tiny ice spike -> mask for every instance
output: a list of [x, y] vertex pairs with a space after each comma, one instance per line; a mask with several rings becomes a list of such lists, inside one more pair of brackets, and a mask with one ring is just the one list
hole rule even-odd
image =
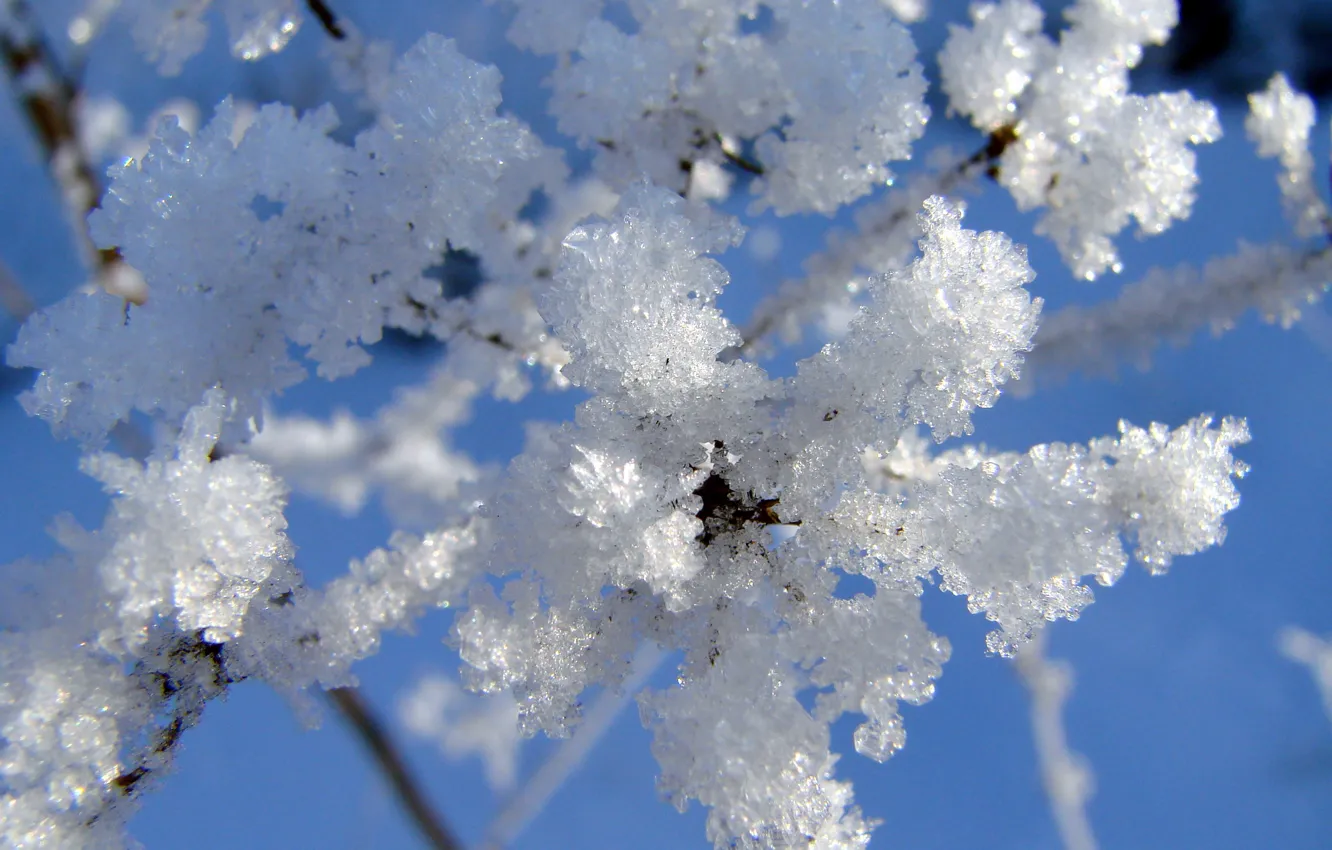
[[[1248, 437], [1242, 422], [1199, 419], [1176, 431], [1121, 426], [1121, 435], [1082, 446], [1039, 445], [1024, 455], [991, 455], [973, 448], [891, 465], [915, 475], [875, 473], [868, 461], [906, 445], [921, 453], [914, 428], [926, 422], [940, 438], [968, 432], [973, 410], [991, 405], [1030, 345], [1040, 304], [1024, 290], [1032, 275], [1023, 250], [1001, 235], [964, 230], [961, 209], [936, 196], [924, 204], [920, 257], [907, 268], [872, 282], [871, 299], [844, 339], [803, 362], [794, 380], [772, 380], [754, 363], [716, 359], [738, 336], [714, 304], [727, 273], [706, 255], [734, 244], [736, 228], [664, 189], [639, 183], [610, 218], [574, 230], [542, 308], [572, 353], [567, 375], [593, 394], [569, 424], [536, 432], [485, 501], [479, 545], [495, 575], [511, 577], [499, 595], [482, 585], [453, 627], [471, 685], [489, 693], [513, 692], [524, 731], [568, 735], [586, 687], [619, 684], [642, 640], [682, 653], [677, 687], [639, 698], [662, 770], [660, 790], [681, 808], [695, 798], [710, 808], [708, 835], [717, 847], [864, 848], [873, 827], [852, 804], [851, 787], [835, 778], [828, 726], [847, 712], [865, 716], [855, 735], [856, 751], [881, 761], [906, 742], [898, 705], [928, 702], [951, 647], [922, 622], [919, 595], [933, 579], [998, 624], [988, 649], [1009, 655], [1048, 619], [1075, 617], [1092, 599], [1085, 578], [1112, 584], [1125, 567], [1124, 538], [1151, 569], [1222, 540], [1221, 516], [1237, 504], [1231, 477], [1244, 472], [1229, 451]], [[875, 591], [845, 599], [838, 578], [851, 572], [871, 579]], [[800, 699], [817, 689], [812, 711]]]

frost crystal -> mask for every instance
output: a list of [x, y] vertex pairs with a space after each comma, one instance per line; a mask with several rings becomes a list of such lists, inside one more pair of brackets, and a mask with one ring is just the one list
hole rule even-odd
[[660, 406], [665, 412], [685, 404], [710, 387], [748, 373], [744, 365], [719, 363], [716, 354], [740, 340], [713, 305], [727, 277], [720, 264], [702, 255], [720, 252], [740, 241], [742, 232], [726, 220], [693, 219], [682, 199], [666, 200], [667, 218], [650, 206], [663, 204], [661, 193], [641, 187], [626, 195], [622, 203], [623, 217], [616, 225], [590, 225], [576, 229], [565, 239], [565, 252], [555, 287], [547, 294], [541, 308], [560, 336], [570, 340], [573, 364], [562, 371], [573, 382], [597, 392], [620, 391], [643, 398], [643, 413]]
[[[137, 727], [149, 724], [149, 706], [115, 660], [69, 646], [57, 630], [52, 629], [22, 636], [7, 632], [0, 636], [0, 817], [0, 845], [13, 848], [50, 847], [97, 850], [130, 846], [123, 827], [128, 801], [118, 801], [110, 782], [123, 772], [123, 749]], [[85, 821], [86, 812], [106, 809], [91, 829]]]
[[101, 638], [110, 646], [142, 644], [157, 617], [172, 616], [182, 632], [201, 631], [207, 641], [219, 644], [239, 635], [251, 600], [279, 566], [295, 555], [284, 533], [285, 488], [263, 466], [241, 456], [212, 461], [209, 456], [221, 430], [224, 411], [221, 391], [212, 391], [203, 406], [190, 412], [173, 457], [153, 457], [144, 465], [107, 454], [87, 458], [83, 469], [118, 497], [101, 532], [86, 543], [90, 548], [105, 545], [99, 556], [99, 570], [110, 597], [117, 599], [120, 627]]
[[1182, 344], [1204, 327], [1216, 335], [1233, 328], [1246, 311], [1255, 310], [1267, 321], [1289, 328], [1299, 320], [1303, 311], [1322, 297], [1332, 276], [1332, 254], [1321, 250], [1301, 250], [1279, 243], [1257, 246], [1242, 243], [1234, 254], [1212, 258], [1202, 269], [1185, 266], [1172, 269], [1152, 269], [1140, 280], [1124, 286], [1116, 298], [1091, 307], [1069, 306], [1043, 321], [1020, 390], [1031, 391], [1031, 376], [1046, 380], [1057, 379], [1079, 369], [1112, 373], [1115, 363], [1122, 358], [1146, 369], [1152, 351], [1164, 341]]
[[950, 36], [939, 55], [942, 88], [950, 98], [950, 109], [969, 116], [977, 128], [992, 133], [1016, 120], [1018, 109], [1016, 101], [1029, 85], [1049, 46], [1040, 33], [1044, 15], [1040, 6], [1029, 0], [1007, 0], [1000, 3], [974, 4], [971, 9], [972, 25], [969, 29], [950, 23]]
[[516, 706], [510, 696], [485, 697], [466, 693], [454, 680], [435, 674], [424, 677], [399, 701], [398, 714], [401, 722], [412, 734], [435, 742], [451, 761], [474, 753], [482, 759], [488, 785], [499, 794], [512, 791], [517, 773], [518, 750], [520, 742]]
[[[1231, 458], [1230, 448], [1249, 439], [1243, 423], [1226, 419], [1218, 430], [1209, 428], [1210, 420], [1204, 416], [1173, 432], [1158, 423], [1145, 430], [1120, 423], [1121, 437], [1094, 440], [1087, 448], [1054, 444], [1032, 448], [1026, 455], [968, 459], [944, 468], [937, 483], [924, 487], [935, 495], [929, 517], [943, 534], [931, 540], [944, 589], [967, 597], [972, 612], [982, 612], [1002, 628], [986, 639], [990, 650], [1009, 655], [1044, 621], [1075, 618], [1091, 600], [1091, 591], [1080, 582], [1087, 576], [1106, 586], [1119, 579], [1128, 560], [1120, 537], [1127, 536], [1134, 544], [1134, 554], [1153, 574], [1165, 571], [1174, 555], [1194, 553], [1224, 540], [1221, 518], [1239, 503], [1231, 478], [1243, 475], [1247, 468]], [[966, 515], [970, 530], [957, 520]]]
[[1329, 720], [1332, 720], [1332, 639], [1321, 637], [1303, 629], [1291, 626], [1284, 629], [1280, 636], [1281, 650], [1286, 657], [1307, 666], [1320, 692], [1325, 712]]
[[1248, 134], [1257, 143], [1259, 157], [1278, 158], [1283, 169], [1280, 185], [1286, 212], [1300, 235], [1308, 237], [1327, 233], [1332, 220], [1325, 202], [1314, 185], [1314, 160], [1309, 150], [1310, 132], [1316, 120], [1314, 103], [1308, 96], [1294, 91], [1283, 73], [1272, 78], [1266, 90], [1249, 95], [1250, 112], [1245, 123]]
[[[214, 0], [121, 0], [119, 13], [130, 20], [131, 32], [137, 45], [149, 60], [157, 63], [159, 72], [165, 75], [177, 75], [185, 62], [203, 48], [209, 30], [204, 18]], [[303, 20], [300, 0], [219, 0], [229, 30], [231, 51], [237, 59], [256, 60], [281, 50], [297, 32]]]
[[209, 460], [227, 407], [217, 390], [190, 412], [175, 450], [156, 454], [145, 464], [104, 455], [88, 458], [83, 469], [101, 480], [114, 499], [102, 529], [88, 533], [67, 519], [56, 526], [57, 539], [68, 553], [44, 565], [12, 565], [0, 571], [8, 586], [21, 589], [16, 600], [0, 607], [0, 830], [6, 846], [127, 847], [123, 818], [134, 808], [131, 793], [143, 777], [168, 765], [172, 741], [196, 719], [203, 702], [219, 694], [228, 678], [221, 672], [222, 644], [241, 639], [256, 602], [274, 583], [290, 582], [292, 549], [284, 533], [284, 491], [263, 466], [243, 457]]
[[[1041, 302], [1030, 298], [1024, 287], [1034, 278], [1023, 251], [999, 233], [978, 234], [961, 229], [961, 211], [937, 197], [926, 201], [920, 224], [927, 236], [921, 243], [922, 256], [907, 269], [870, 282], [871, 306], [854, 320], [847, 337], [803, 365], [795, 390], [811, 408], [823, 408], [826, 416], [861, 411], [877, 420], [905, 416], [908, 424], [930, 424], [937, 440], [971, 431], [970, 414], [975, 408], [993, 406], [1001, 385], [1018, 371], [1024, 351], [1029, 348]], [[854, 396], [840, 388], [856, 387]]]
[[482, 472], [470, 458], [447, 444], [446, 429], [465, 420], [471, 411], [471, 403], [480, 388], [474, 383], [441, 371], [424, 386], [400, 393], [394, 403], [379, 412], [373, 421], [358, 420], [342, 410], [326, 423], [305, 416], [279, 417], [265, 415], [264, 429], [251, 440], [246, 450], [257, 459], [269, 464], [296, 488], [333, 502], [346, 516], [358, 513], [375, 490], [382, 490], [386, 506], [395, 517], [414, 526], [428, 527], [456, 515], [461, 486], [478, 479]]
[[[115, 423], [137, 410], [175, 422], [210, 387], [221, 385], [239, 403], [237, 422], [261, 415], [263, 398], [302, 380], [305, 370], [287, 354], [288, 343], [303, 347], [325, 378], [349, 374], [370, 361], [360, 343], [377, 343], [386, 325], [425, 331], [424, 313], [442, 318], [449, 311], [439, 281], [425, 275], [450, 248], [479, 248], [498, 238], [491, 222], [504, 220], [559, 163], [539, 158], [542, 148], [520, 123], [497, 115], [499, 73], [464, 58], [450, 41], [427, 35], [398, 62], [384, 106], [384, 121], [359, 134], [353, 149], [327, 138], [337, 121], [328, 107], [300, 116], [276, 104], [262, 108], [237, 143], [232, 139], [238, 111], [228, 100], [196, 137], [168, 121], [141, 164], [131, 162], [115, 170], [108, 197], [90, 221], [94, 236], [106, 247], [119, 246], [126, 259], [146, 276], [153, 296], [146, 305], [129, 307], [108, 295], [73, 295], [30, 320], [9, 352], [9, 363], [42, 369], [34, 390], [23, 397], [28, 410], [89, 443], [99, 442]], [[454, 332], [443, 322], [440, 335]]]
[[260, 677], [287, 694], [314, 685], [344, 685], [352, 681], [349, 666], [377, 650], [382, 630], [407, 626], [426, 608], [457, 601], [473, 572], [465, 562], [475, 539], [466, 527], [439, 531], [420, 539], [401, 534], [322, 590], [308, 589], [291, 563], [295, 551], [285, 536], [285, 490], [267, 467], [241, 455], [214, 458], [215, 443], [230, 408], [219, 389], [190, 411], [174, 451], [159, 450], [144, 464], [103, 454], [88, 458], [83, 465], [114, 497], [102, 528], [88, 533], [67, 519], [57, 524], [55, 536], [67, 553], [49, 563], [0, 566], [0, 577], [15, 592], [0, 602], [0, 834], [6, 847], [130, 848], [123, 824], [146, 777], [169, 768], [175, 742], [232, 682]]
[[1075, 274], [1090, 280], [1108, 268], [1118, 272], [1119, 259], [1111, 239], [1135, 219], [1143, 234], [1159, 234], [1190, 212], [1197, 180], [1194, 155], [1187, 145], [1213, 141], [1221, 135], [1215, 109], [1185, 92], [1141, 96], [1128, 93], [1128, 71], [1140, 61], [1143, 43], [1161, 44], [1177, 21], [1174, 0], [1079, 0], [1064, 12], [1069, 24], [1057, 43], [1041, 33], [1042, 12], [1031, 0], [1004, 0], [972, 6], [973, 28], [954, 27], [940, 57], [942, 79], [952, 107], [1003, 143], [999, 178], [1023, 210], [1045, 207], [1036, 231], [1052, 238]]
[[678, 5], [630, 3], [636, 30], [628, 33], [601, 16], [601, 2], [553, 3], [548, 0], [513, 0], [518, 9], [510, 37], [537, 52], [558, 54], [566, 59], [552, 76], [552, 109], [563, 131], [598, 149], [598, 168], [621, 186], [645, 173], [657, 183], [693, 193], [694, 169], [707, 181], [716, 166], [736, 161], [736, 140], [753, 140], [762, 176], [754, 186], [761, 207], [772, 206], [781, 214], [813, 210], [827, 214], [893, 179], [887, 163], [910, 157], [910, 144], [922, 134], [928, 113], [923, 101], [926, 86], [908, 33], [877, 0], [816, 4], [784, 0], [762, 4], [767, 17], [760, 22], [758, 4], [744, 0], [712, 0]]

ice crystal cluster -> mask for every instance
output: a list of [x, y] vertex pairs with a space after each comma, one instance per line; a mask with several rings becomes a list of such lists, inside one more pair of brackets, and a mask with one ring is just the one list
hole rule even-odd
[[[338, 122], [329, 108], [300, 116], [280, 105], [266, 106], [240, 131], [234, 106], [223, 102], [208, 125], [193, 137], [167, 120], [143, 160], [118, 167], [106, 199], [90, 221], [95, 238], [120, 249], [150, 283], [150, 303], [130, 309], [111, 295], [67, 300], [27, 326], [9, 362], [41, 366], [44, 374], [24, 405], [85, 441], [96, 442], [132, 411], [177, 418], [209, 388], [221, 384], [239, 401], [238, 421], [261, 416], [263, 399], [304, 379], [305, 368], [292, 358], [289, 345], [301, 346], [322, 377], [343, 376], [370, 362], [362, 345], [378, 342], [386, 326], [447, 336], [464, 322], [473, 335], [505, 334], [511, 345], [542, 349], [543, 337], [512, 292], [485, 311], [485, 297], [465, 306], [451, 304], [437, 281], [422, 275], [451, 248], [501, 256], [509, 246], [486, 250], [487, 243], [506, 240], [496, 223], [510, 220], [544, 178], [559, 179], [558, 162], [523, 168], [542, 157], [541, 146], [520, 122], [497, 115], [499, 73], [467, 60], [443, 37], [428, 36], [399, 60], [381, 121], [358, 135], [353, 146], [338, 144], [326, 135]], [[169, 359], [134, 356], [144, 349], [175, 352]], [[99, 352], [96, 358], [66, 356], [76, 350]], [[463, 316], [479, 309], [491, 318]]]
[[1284, 74], [1278, 74], [1270, 80], [1267, 90], [1250, 95], [1250, 112], [1245, 128], [1257, 144], [1259, 157], [1277, 157], [1283, 169], [1280, 185], [1287, 214], [1293, 221], [1300, 236], [1317, 236], [1327, 233], [1330, 219], [1326, 204], [1316, 190], [1313, 177], [1314, 161], [1309, 149], [1310, 132], [1315, 122], [1314, 103], [1308, 96], [1293, 90]]
[[517, 45], [561, 58], [549, 81], [553, 89], [552, 107], [561, 130], [598, 149], [597, 168], [615, 180], [647, 174], [660, 184], [678, 190], [709, 183], [703, 194], [724, 194], [727, 177], [719, 168], [744, 140], [750, 140], [765, 172], [754, 188], [760, 203], [784, 213], [809, 210], [829, 213], [893, 178], [888, 163], [910, 157], [910, 145], [923, 133], [928, 113], [922, 102], [926, 86], [910, 35], [876, 0], [812, 3], [795, 0], [712, 0], [679, 4], [629, 3], [633, 33], [601, 17], [602, 1], [566, 3], [549, 0], [508, 0], [517, 10], [509, 36]]
[[[213, 5], [212, 0], [123, 0], [119, 3], [92, 2], [83, 16], [75, 21], [81, 31], [90, 30], [100, 23], [99, 7], [118, 6], [117, 12], [130, 24], [130, 30], [136, 45], [150, 61], [156, 63], [161, 73], [171, 75], [179, 73], [186, 61], [201, 50], [208, 37], [207, 13]], [[255, 60], [281, 50], [297, 32], [303, 21], [302, 4], [296, 0], [222, 0], [218, 3], [226, 22], [231, 50], [238, 59]]]
[[[1237, 505], [1243, 421], [1202, 416], [1177, 426], [1120, 424], [1118, 434], [1004, 454], [958, 441], [1023, 368], [1042, 318], [1025, 249], [1001, 233], [967, 230], [962, 203], [946, 195], [973, 167], [912, 196], [910, 213], [879, 218], [903, 258], [821, 266], [850, 301], [847, 331], [781, 378], [768, 373], [717, 300], [730, 279], [721, 255], [744, 239], [744, 227], [719, 209], [733, 183], [749, 182], [760, 210], [828, 213], [886, 186], [926, 129], [925, 80], [907, 27], [927, 9], [908, 0], [630, 0], [617, 16], [599, 0], [509, 0], [513, 42], [555, 60], [549, 106], [561, 132], [595, 153], [591, 174], [572, 178], [560, 152], [500, 108], [499, 71], [466, 58], [449, 39], [428, 34], [389, 66], [375, 49], [333, 58], [377, 115], [349, 144], [334, 140], [335, 112], [223, 103], [196, 133], [164, 120], [145, 155], [116, 166], [90, 233], [144, 274], [146, 303], [80, 292], [31, 316], [7, 356], [39, 372], [23, 406], [88, 448], [84, 468], [112, 497], [101, 529], [56, 523], [59, 558], [5, 567], [12, 593], [0, 601], [0, 836], [6, 847], [128, 847], [127, 816], [209, 701], [243, 679], [263, 680], [285, 694], [352, 683], [351, 664], [376, 652], [381, 634], [438, 607], [455, 607], [452, 638], [469, 688], [511, 700], [522, 733], [570, 734], [588, 688], [623, 684], [639, 647], [655, 644], [679, 661], [677, 685], [638, 696], [668, 801], [708, 807], [708, 836], [717, 848], [864, 848], [874, 827], [837, 774], [829, 724], [856, 716], [855, 751], [882, 762], [906, 744], [900, 707], [929, 701], [951, 645], [922, 621], [921, 594], [935, 586], [994, 623], [986, 648], [1010, 656], [1048, 621], [1073, 618], [1134, 559], [1153, 573], [1224, 540], [1223, 516]], [[939, 57], [948, 103], [987, 134], [991, 169], [1083, 278], [1117, 266], [1113, 239], [1131, 220], [1151, 234], [1188, 215], [1196, 179], [1191, 146], [1220, 133], [1213, 109], [1185, 94], [1131, 95], [1127, 72], [1176, 22], [1168, 0], [1076, 0], [1056, 41], [1029, 0], [974, 5]], [[315, 372], [332, 380], [366, 366], [386, 327], [447, 342], [440, 366], [372, 420], [264, 417], [267, 401]], [[401, 532], [322, 588], [305, 583], [282, 515], [292, 486], [356, 512], [375, 494], [420, 535]], [[586, 394], [571, 422], [529, 427], [526, 448], [503, 470], [485, 470], [448, 440], [482, 392], [518, 400], [537, 379]], [[1287, 168], [1286, 198], [1309, 221], [1306, 105], [1280, 80], [1256, 99], [1250, 132]], [[126, 0], [120, 7], [147, 56], [172, 72], [201, 45], [207, 0]], [[300, 24], [298, 3], [219, 0], [241, 59], [279, 50]], [[158, 447], [141, 460], [100, 451], [130, 418], [154, 423]], [[496, 781], [512, 780], [511, 741], [484, 723]], [[479, 260], [483, 281], [452, 288], [438, 270], [465, 254]], [[457, 702], [447, 688], [421, 700]], [[845, 593], [848, 576], [871, 590]]]
[[1069, 25], [1056, 42], [1042, 32], [1043, 12], [1033, 0], [1005, 0], [971, 6], [972, 27], [955, 27], [939, 57], [942, 82], [953, 109], [969, 117], [979, 129], [1017, 136], [1001, 157], [1001, 180], [1022, 209], [1045, 208], [1037, 230], [1054, 241], [1077, 275], [1091, 278], [1120, 263], [1111, 239], [1134, 219], [1143, 233], [1160, 233], [1189, 212], [1196, 180], [1194, 155], [1187, 145], [1214, 141], [1221, 132], [1214, 108], [1184, 92], [1141, 96], [1128, 93], [1128, 72], [1141, 59], [1143, 44], [1162, 44], [1177, 20], [1176, 3], [1159, 0], [1091, 0], [1075, 3], [1064, 13]]

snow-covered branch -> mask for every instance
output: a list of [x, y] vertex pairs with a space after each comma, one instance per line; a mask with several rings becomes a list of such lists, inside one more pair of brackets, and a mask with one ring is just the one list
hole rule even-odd
[[[1288, 324], [1327, 284], [1332, 257], [1321, 245], [1248, 247], [1195, 271], [1151, 272], [1104, 306], [1042, 316], [1027, 250], [1002, 232], [967, 230], [958, 194], [994, 181], [1030, 212], [1078, 279], [1121, 267], [1115, 243], [1129, 224], [1156, 235], [1190, 214], [1198, 179], [1193, 148], [1220, 134], [1214, 107], [1188, 93], [1132, 94], [1129, 72], [1178, 19], [1171, 0], [1074, 0], [1055, 36], [1032, 0], [976, 3], [938, 55], [945, 97], [983, 134], [979, 149], [895, 186], [894, 165], [919, 153], [930, 121], [922, 66], [908, 24], [926, 11], [916, 0], [506, 1], [512, 42], [552, 61], [549, 138], [501, 104], [501, 75], [441, 35], [425, 34], [400, 57], [315, 0], [134, 0], [86, 9], [73, 32], [86, 44], [115, 13], [151, 62], [170, 75], [201, 49], [216, 5], [234, 56], [251, 62], [281, 50], [313, 15], [334, 79], [374, 115], [356, 132], [337, 136], [334, 110], [222, 102], [202, 127], [162, 120], [143, 154], [115, 165], [104, 198], [77, 140], [73, 93], [17, 0], [1, 7], [0, 46], [22, 105], [97, 248], [143, 272], [151, 299], [76, 293], [29, 315], [6, 357], [38, 372], [22, 406], [84, 447], [83, 470], [103, 484], [111, 505], [99, 530], [57, 523], [58, 557], [4, 567], [0, 608], [0, 834], [8, 846], [131, 847], [126, 817], [209, 703], [241, 680], [261, 681], [298, 702], [329, 688], [437, 847], [459, 846], [432, 818], [380, 726], [346, 688], [389, 631], [446, 608], [466, 687], [501, 699], [504, 723], [438, 725], [454, 690], [421, 691], [413, 718], [452, 751], [485, 751], [496, 777], [513, 779], [513, 735], [571, 737], [498, 816], [487, 839], [504, 845], [580, 761], [630, 694], [636, 697], [668, 801], [708, 807], [707, 833], [716, 848], [864, 849], [875, 827], [837, 771], [831, 724], [855, 715], [854, 750], [881, 763], [907, 743], [902, 706], [928, 703], [953, 646], [924, 621], [921, 596], [937, 587], [993, 623], [986, 650], [1018, 658], [1032, 692], [1039, 753], [1068, 847], [1092, 848], [1082, 783], [1058, 717], [1067, 682], [1038, 652], [1045, 624], [1077, 616], [1136, 559], [1151, 574], [1222, 542], [1246, 467], [1234, 454], [1249, 438], [1244, 419], [1202, 417], [1003, 453], [963, 441], [1021, 373], [1038, 381], [1131, 358], [1257, 309]], [[744, 242], [745, 226], [721, 205], [733, 187], [748, 186], [757, 212], [833, 214], [875, 191], [851, 234], [830, 235], [801, 278], [768, 292], [743, 332], [723, 311], [727, 250]], [[368, 417], [271, 414], [275, 397], [311, 376], [334, 381], [367, 367], [387, 330], [436, 339], [443, 351], [428, 378]], [[320, 587], [300, 571], [285, 514], [290, 487], [356, 512], [378, 491], [403, 530]], [[1250, 129], [1262, 155], [1281, 158], [1283, 198], [1298, 234], [1327, 235], [1308, 145], [1312, 106], [1280, 79], [1254, 98]], [[569, 421], [526, 425], [527, 445], [501, 470], [469, 457], [453, 434], [476, 414], [483, 393], [518, 402], [538, 382], [580, 392]], [[831, 313], [846, 331], [781, 378], [756, 360]], [[142, 460], [97, 451], [128, 420], [148, 421], [158, 438]], [[673, 685], [644, 689], [645, 673], [666, 657], [677, 665]], [[585, 173], [572, 175], [559, 136], [587, 150]], [[585, 693], [611, 693], [584, 712]]]

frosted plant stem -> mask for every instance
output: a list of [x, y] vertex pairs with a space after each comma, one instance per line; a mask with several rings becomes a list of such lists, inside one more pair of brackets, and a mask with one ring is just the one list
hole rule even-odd
[[103, 189], [78, 135], [77, 101], [81, 93], [77, 82], [59, 63], [46, 41], [25, 0], [2, 0], [0, 7], [0, 55], [21, 113], [26, 119], [41, 149], [51, 175], [60, 191], [66, 215], [85, 263], [94, 272], [99, 283], [108, 291], [140, 304], [147, 296], [142, 281], [125, 263], [118, 248], [98, 249], [91, 238], [87, 223], [87, 215], [100, 205]]
[[619, 690], [605, 690], [584, 717], [576, 732], [551, 755], [510, 799], [489, 826], [483, 846], [487, 850], [501, 850], [511, 844], [541, 811], [552, 796], [582, 763], [621, 712], [661, 663], [667, 653], [655, 645], [648, 645], [640, 649], [634, 658], [630, 673]]
[[739, 349], [744, 355], [753, 356], [761, 351], [768, 337], [785, 329], [793, 322], [800, 323], [808, 320], [834, 293], [845, 292], [870, 253], [881, 249], [885, 243], [900, 244], [908, 251], [914, 249], [916, 215], [924, 198], [936, 194], [947, 195], [984, 173], [990, 173], [1005, 149], [1016, 137], [1007, 127], [990, 134], [985, 146], [967, 158], [910, 183], [902, 190], [891, 194], [881, 202], [879, 214], [863, 219], [860, 232], [830, 244], [825, 251], [806, 260], [807, 277], [783, 283], [776, 293], [760, 302], [743, 334], [744, 340]]
[[1280, 638], [1281, 650], [1286, 657], [1307, 666], [1319, 689], [1328, 719], [1332, 721], [1332, 640], [1322, 639], [1310, 632], [1296, 627], [1288, 627], [1282, 631]]
[[1039, 384], [1056, 382], [1075, 372], [1113, 374], [1117, 363], [1128, 360], [1145, 369], [1152, 351], [1164, 341], [1186, 344], [1198, 330], [1207, 327], [1217, 334], [1230, 330], [1249, 310], [1256, 310], [1268, 320], [1289, 328], [1300, 318], [1301, 309], [1321, 298], [1332, 278], [1332, 246], [1303, 250], [1280, 244], [1244, 246], [1234, 254], [1211, 261], [1201, 270], [1190, 267], [1151, 270], [1140, 281], [1125, 286], [1116, 298], [1090, 307], [1068, 307], [1044, 318], [1036, 335], [1034, 350], [1027, 355], [1021, 379], [1010, 386], [1019, 394], [1031, 394]]
[[1042, 629], [1016, 656], [1016, 666], [1031, 699], [1031, 720], [1037, 758], [1052, 811], [1065, 850], [1096, 850], [1097, 846], [1086, 811], [1086, 805], [1094, 789], [1094, 779], [1083, 758], [1069, 748], [1062, 714], [1064, 705], [1072, 687], [1072, 670], [1066, 662], [1052, 661], [1046, 654], [1049, 635]]
[[[831, 724], [858, 714], [854, 751], [882, 763], [906, 742], [901, 706], [929, 702], [952, 645], [927, 627], [917, 590], [934, 584], [995, 624], [986, 648], [1013, 657], [1050, 620], [1073, 619], [1136, 560], [1152, 574], [1221, 542], [1247, 466], [1231, 453], [1250, 438], [1243, 419], [1118, 427], [1118, 434], [997, 454], [973, 446], [932, 454], [913, 443], [923, 425], [938, 442], [973, 433], [972, 413], [995, 405], [1033, 347], [1042, 305], [1026, 250], [1001, 233], [963, 228], [963, 205], [941, 196], [996, 177], [1082, 278], [1120, 265], [1114, 239], [1132, 222], [1156, 234], [1189, 214], [1198, 180], [1194, 147], [1220, 134], [1215, 109], [1186, 92], [1132, 95], [1129, 68], [1178, 21], [1175, 0], [1074, 0], [1057, 41], [1034, 0], [972, 5], [973, 30], [953, 29], [939, 64], [952, 111], [968, 115], [985, 140], [974, 156], [946, 154], [860, 213], [755, 315], [762, 331], [747, 340], [718, 303], [730, 279], [718, 256], [740, 244], [744, 228], [719, 206], [738, 171], [753, 171], [754, 214], [834, 213], [889, 184], [926, 129], [928, 84], [912, 35], [876, 1], [730, 3], [635, 0], [617, 14], [599, 0], [511, 0], [510, 40], [553, 64], [548, 128], [592, 151], [594, 178], [570, 184], [565, 149], [504, 107], [500, 69], [471, 61], [451, 39], [427, 33], [402, 55], [315, 0], [125, 0], [117, 5], [138, 48], [168, 76], [201, 51], [221, 10], [233, 56], [248, 62], [283, 49], [309, 13], [320, 19], [330, 79], [376, 115], [350, 140], [335, 136], [337, 112], [221, 102], [205, 127], [159, 121], [145, 152], [109, 171], [106, 203], [90, 176], [125, 115], [85, 101], [61, 41], [35, 24], [35, 0], [0, 0], [0, 57], [78, 234], [91, 242], [88, 275], [111, 292], [77, 293], [30, 316], [6, 354], [11, 366], [41, 370], [22, 406], [94, 451], [123, 421], [150, 423], [163, 444], [141, 461], [89, 450], [79, 465], [111, 498], [100, 530], [61, 520], [51, 561], [3, 567], [21, 593], [0, 607], [0, 845], [127, 848], [129, 810], [169, 764], [180, 733], [235, 681], [264, 680], [283, 693], [349, 681], [349, 668], [426, 609], [457, 606], [450, 637], [476, 690], [513, 697], [514, 733], [566, 736], [482, 836], [500, 849], [539, 817], [669, 650], [676, 680], [636, 696], [667, 800], [709, 808], [707, 836], [715, 848], [865, 850], [875, 826], [837, 773]], [[446, 387], [403, 392], [391, 419], [326, 429], [323, 458], [301, 445], [329, 493], [366, 489], [365, 456], [380, 480], [438, 494], [426, 536], [400, 531], [319, 590], [305, 586], [286, 514], [294, 480], [249, 451], [269, 398], [309, 378], [340, 379], [370, 365], [372, 348], [394, 329], [447, 344]], [[1332, 260], [1304, 246], [1254, 247], [1204, 270], [1160, 273], [1162, 293], [1135, 290], [1122, 312], [1156, 334], [1235, 320], [1237, 302], [1290, 322], [1327, 279]], [[524, 449], [503, 469], [463, 468], [441, 429], [467, 420], [481, 391], [515, 401], [530, 391], [536, 365], [584, 396], [569, 422], [529, 427]], [[1088, 775], [1067, 747], [1061, 716], [1070, 674], [1036, 649], [1024, 660], [1038, 753], [1066, 850], [1091, 850]], [[435, 850], [459, 847], [376, 715], [355, 690], [328, 693]], [[1261, 136], [1303, 182], [1306, 105], [1278, 87]], [[783, 377], [747, 359], [814, 321], [846, 331]], [[118, 0], [95, 0], [66, 34], [84, 44]], [[123, 276], [152, 280], [153, 301], [137, 309]], [[872, 580], [874, 594], [837, 594], [845, 573]], [[1111, 342], [1151, 351], [1130, 327]]]
[[440, 814], [431, 805], [384, 726], [371, 710], [358, 690], [354, 688], [334, 688], [326, 691], [328, 700], [358, 735], [403, 807], [412, 819], [420, 833], [434, 850], [462, 850], [463, 846], [453, 834]]

